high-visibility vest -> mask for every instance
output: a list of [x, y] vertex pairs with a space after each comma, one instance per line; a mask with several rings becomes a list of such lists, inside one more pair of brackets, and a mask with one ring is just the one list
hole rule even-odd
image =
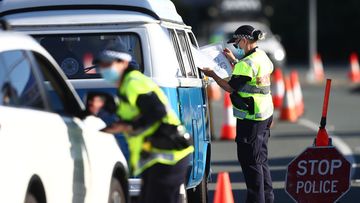
[[235, 65], [232, 75], [246, 76], [252, 78], [245, 85], [239, 88], [237, 93], [243, 98], [247, 98], [252, 97], [254, 101], [254, 114], [249, 114], [249, 111], [243, 109], [239, 109], [233, 105], [233, 113], [236, 118], [243, 119], [258, 121], [262, 121], [267, 119], [273, 115], [274, 108], [270, 90], [270, 76], [274, 68], [272, 63], [264, 51], [256, 49], [256, 51], [242, 59]]
[[[154, 134], [161, 124], [180, 125], [181, 123], [176, 114], [170, 107], [166, 96], [158, 85], [157, 85], [149, 78], [136, 70], [131, 70], [125, 74], [122, 82], [118, 90], [120, 100], [117, 111], [117, 115], [124, 121], [132, 121], [140, 116], [140, 110], [136, 103], [138, 96], [146, 93], [154, 92], [165, 106], [167, 110], [167, 115], [161, 120], [142, 130], [131, 135], [125, 134], [128, 143], [130, 154], [130, 166], [134, 175], [136, 176], [142, 173], [146, 169], [157, 163], [170, 165], [174, 165], [189, 154], [193, 152], [194, 148], [191, 146], [181, 150], [163, 150], [152, 147], [150, 143], [145, 142], [145, 138]], [[145, 151], [149, 154], [145, 159], [141, 157], [141, 153]]]

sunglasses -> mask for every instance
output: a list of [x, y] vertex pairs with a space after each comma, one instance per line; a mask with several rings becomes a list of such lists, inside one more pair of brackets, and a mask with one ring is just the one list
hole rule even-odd
[[239, 48], [239, 43], [241, 42], [242, 38], [236, 41], [235, 42], [233, 45], [236, 49]]

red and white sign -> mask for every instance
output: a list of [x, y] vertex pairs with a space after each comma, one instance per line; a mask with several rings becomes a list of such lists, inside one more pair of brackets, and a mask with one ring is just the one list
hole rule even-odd
[[350, 186], [350, 175], [351, 165], [338, 151], [335, 147], [310, 147], [297, 157], [288, 165], [286, 181], [286, 191], [296, 202], [303, 203], [317, 202], [318, 203], [326, 203], [335, 202], [349, 190]]

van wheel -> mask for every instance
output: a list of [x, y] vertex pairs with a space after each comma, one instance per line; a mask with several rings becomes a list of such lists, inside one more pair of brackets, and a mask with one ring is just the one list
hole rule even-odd
[[205, 175], [203, 178], [203, 179], [199, 185], [193, 189], [191, 189], [187, 190], [187, 197], [188, 203], [207, 203], [208, 201], [208, 196], [207, 179]]
[[126, 201], [125, 194], [122, 187], [120, 183], [117, 179], [113, 177], [111, 180], [111, 183], [109, 197], [108, 203], [125, 203]]
[[28, 193], [25, 198], [25, 199], [24, 203], [38, 203], [38, 202], [34, 195], [30, 193]]

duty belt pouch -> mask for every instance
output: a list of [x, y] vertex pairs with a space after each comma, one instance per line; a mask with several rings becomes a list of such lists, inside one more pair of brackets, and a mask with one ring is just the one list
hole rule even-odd
[[174, 149], [179, 150], [184, 149], [188, 147], [192, 144], [192, 141], [190, 137], [186, 132], [181, 132], [183, 131], [179, 130], [178, 126], [166, 124], [161, 124], [158, 129], [152, 136], [148, 137], [148, 138], [151, 143], [153, 147], [160, 149], [170, 150]]
[[250, 115], [253, 115], [255, 113], [254, 104], [254, 99], [251, 97], [245, 98], [239, 97], [241, 96], [236, 93], [232, 93], [231, 95], [230, 93], [230, 98], [233, 105], [237, 108], [241, 110], [245, 110], [249, 112]]

